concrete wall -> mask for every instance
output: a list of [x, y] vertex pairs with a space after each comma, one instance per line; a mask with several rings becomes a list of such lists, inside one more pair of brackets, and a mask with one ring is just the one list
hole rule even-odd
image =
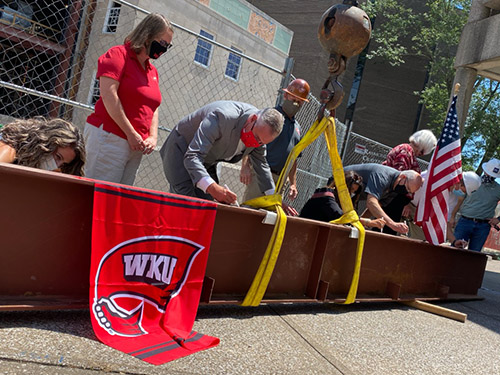
[[475, 69], [483, 76], [496, 80], [500, 80], [500, 14], [498, 14], [487, 18], [466, 23], [462, 33], [461, 40], [457, 53], [455, 63], [456, 67], [467, 66]]
[[500, 81], [500, 0], [473, 0], [467, 23], [464, 27], [461, 37], [456, 56], [455, 67], [457, 70], [453, 84], [460, 83], [461, 87], [458, 97], [457, 105], [459, 121], [462, 127], [465, 122], [477, 75], [481, 75], [494, 80]]
[[202, 28], [216, 36], [216, 41], [227, 46], [234, 46], [256, 59], [274, 67], [282, 68], [288, 51], [283, 51], [243, 28], [199, 2], [192, 0], [159, 0], [155, 1], [151, 1], [151, 6], [146, 8], [152, 12], [157, 12], [164, 13], [172, 22], [196, 32]]

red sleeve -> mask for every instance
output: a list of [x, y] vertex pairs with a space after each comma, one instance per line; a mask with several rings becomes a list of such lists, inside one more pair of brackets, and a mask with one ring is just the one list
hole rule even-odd
[[394, 168], [400, 171], [412, 169], [412, 150], [407, 148], [406, 144], [402, 144], [395, 147], [391, 150], [387, 156], [386, 160], [383, 164]]
[[120, 81], [125, 64], [126, 58], [126, 51], [124, 46], [116, 46], [109, 49], [106, 53], [99, 57], [98, 62], [98, 68], [96, 76], [96, 80], [102, 76], [106, 76], [115, 80]]

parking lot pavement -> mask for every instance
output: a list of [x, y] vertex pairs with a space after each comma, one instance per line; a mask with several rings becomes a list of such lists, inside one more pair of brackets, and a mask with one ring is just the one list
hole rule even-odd
[[479, 293], [483, 300], [445, 303], [439, 305], [468, 314], [468, 320], [463, 323], [395, 303], [369, 303], [348, 305], [320, 304], [269, 305], [256, 308], [245, 308], [238, 306], [201, 306], [194, 327], [196, 331], [219, 337], [222, 343], [217, 347], [159, 366], [149, 364], [106, 346], [95, 338], [87, 311], [6, 312], [0, 313], [0, 374], [95, 374], [106, 373], [129, 374], [396, 374], [486, 374], [500, 374], [500, 261], [489, 260], [483, 286]]

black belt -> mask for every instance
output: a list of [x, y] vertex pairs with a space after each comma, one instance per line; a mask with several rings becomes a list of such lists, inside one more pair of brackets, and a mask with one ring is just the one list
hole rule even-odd
[[462, 218], [476, 222], [481, 223], [488, 223], [489, 221], [489, 219], [483, 219], [471, 218], [464, 216], [462, 216]]

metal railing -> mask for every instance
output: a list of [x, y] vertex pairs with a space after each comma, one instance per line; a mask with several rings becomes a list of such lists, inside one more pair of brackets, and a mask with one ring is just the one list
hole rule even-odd
[[57, 41], [54, 36], [58, 34], [58, 30], [39, 22], [35, 21], [27, 15], [25, 15], [22, 13], [6, 6], [2, 6], [4, 7], [0, 7], [0, 23], [22, 30], [30, 34], [54, 41]]

